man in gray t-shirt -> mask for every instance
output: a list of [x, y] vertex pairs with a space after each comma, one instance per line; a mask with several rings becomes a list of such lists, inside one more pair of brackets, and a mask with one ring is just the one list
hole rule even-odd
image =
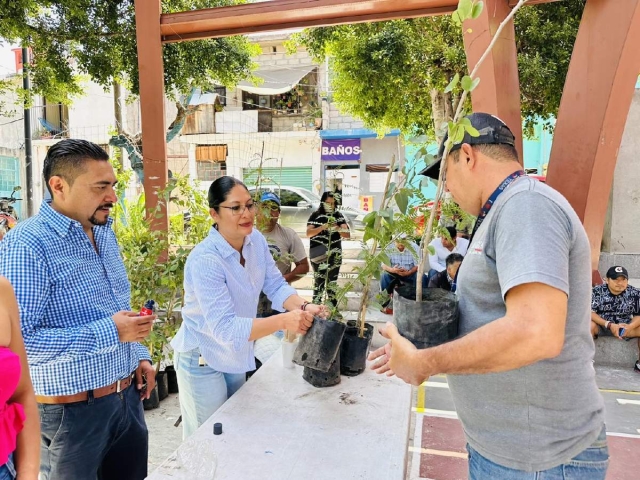
[[[404, 380], [417, 385], [433, 374], [445, 373], [468, 441], [470, 479], [523, 478], [518, 472], [548, 472], [550, 476], [582, 467], [575, 479], [605, 479], [608, 456], [604, 426], [604, 404], [596, 385], [593, 365], [594, 346], [590, 333], [591, 262], [589, 241], [577, 215], [564, 197], [548, 186], [525, 176], [517, 159], [513, 134], [499, 119], [487, 114], [473, 114], [468, 117], [480, 136], [466, 135], [446, 159], [446, 187], [464, 210], [479, 217], [472, 240], [457, 277], [457, 292], [460, 310], [459, 339], [440, 346], [418, 351], [389, 324], [384, 331], [392, 342], [371, 355], [371, 359], [380, 358], [373, 367], [380, 373], [391, 371]], [[422, 173], [437, 178], [441, 164], [439, 160]]]

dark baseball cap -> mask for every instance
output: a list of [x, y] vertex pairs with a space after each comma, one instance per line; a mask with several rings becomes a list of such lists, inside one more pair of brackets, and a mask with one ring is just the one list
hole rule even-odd
[[[460, 149], [462, 144], [466, 143], [470, 145], [491, 144], [502, 144], [515, 146], [515, 138], [513, 134], [506, 124], [496, 117], [487, 113], [474, 113], [464, 117], [470, 120], [472, 127], [479, 131], [479, 136], [473, 137], [466, 131], [462, 141], [452, 146], [450, 152]], [[440, 170], [441, 163], [448, 137], [448, 132], [446, 133], [440, 145], [435, 161], [426, 167], [420, 174], [433, 179], [438, 179]]]
[[274, 193], [272, 192], [264, 192], [261, 197], [260, 201], [263, 203], [269, 201], [275, 202], [279, 207], [281, 204], [280, 198]]
[[609, 268], [606, 274], [606, 277], [612, 279], [616, 279], [622, 276], [626, 278], [628, 281], [629, 275], [628, 277], [628, 272], [624, 267], [620, 266], [614, 266], [610, 268]]

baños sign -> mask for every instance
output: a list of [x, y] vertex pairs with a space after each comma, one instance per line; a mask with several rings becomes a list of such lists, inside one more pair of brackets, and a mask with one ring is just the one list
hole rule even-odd
[[360, 139], [349, 139], [329, 140], [325, 139], [322, 140], [321, 153], [321, 160], [360, 160], [361, 148], [360, 143]]

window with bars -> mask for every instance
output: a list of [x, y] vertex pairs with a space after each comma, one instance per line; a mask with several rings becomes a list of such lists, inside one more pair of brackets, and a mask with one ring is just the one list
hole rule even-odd
[[15, 186], [19, 186], [19, 172], [18, 159], [13, 157], [0, 156], [0, 196], [9, 196]]

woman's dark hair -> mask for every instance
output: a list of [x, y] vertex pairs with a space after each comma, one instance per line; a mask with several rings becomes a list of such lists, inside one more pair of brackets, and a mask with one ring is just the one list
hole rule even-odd
[[445, 227], [445, 229], [447, 232], [451, 240], [454, 242], [456, 241], [457, 233], [457, 232], [456, 228], [452, 226], [447, 226], [449, 227]]
[[457, 253], [453, 253], [449, 255], [448, 255], [445, 262], [447, 267], [452, 265], [458, 262], [462, 262], [464, 258], [461, 254]]
[[[323, 215], [327, 213], [324, 207], [324, 203], [326, 202], [327, 198], [334, 198], [335, 200], [335, 196], [334, 192], [328, 191], [326, 191], [322, 194], [320, 204], [317, 210], [318, 213]], [[337, 201], [336, 203], [336, 208], [337, 206]]]
[[43, 173], [45, 184], [52, 196], [52, 192], [48, 182], [52, 176], [58, 176], [63, 178], [71, 187], [78, 175], [84, 172], [84, 163], [88, 160], [106, 161], [110, 159], [107, 152], [97, 144], [85, 140], [73, 139], [66, 139], [57, 143], [50, 147], [44, 160]]
[[222, 176], [214, 181], [210, 186], [208, 192], [208, 200], [209, 208], [213, 208], [217, 212], [219, 212], [219, 205], [225, 201], [230, 191], [237, 185], [244, 187], [248, 192], [248, 189], [244, 183], [234, 177], [228, 176]]

